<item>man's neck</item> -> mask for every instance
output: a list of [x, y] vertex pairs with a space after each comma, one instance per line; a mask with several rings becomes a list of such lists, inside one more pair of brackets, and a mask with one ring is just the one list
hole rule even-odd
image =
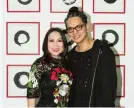
[[95, 40], [91, 39], [88, 38], [84, 40], [79, 44], [77, 45], [76, 50], [76, 51], [81, 52], [87, 51], [88, 50], [92, 48], [93, 46], [94, 41]]

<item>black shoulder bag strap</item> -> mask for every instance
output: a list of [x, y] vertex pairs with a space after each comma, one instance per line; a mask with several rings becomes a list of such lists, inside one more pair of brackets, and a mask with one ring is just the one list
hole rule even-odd
[[92, 59], [92, 67], [93, 77], [91, 90], [89, 102], [89, 108], [91, 106], [92, 98], [94, 88], [94, 84], [96, 75], [96, 72], [97, 68], [100, 55], [102, 53], [103, 41], [101, 41], [97, 46], [96, 44], [95, 48], [93, 48], [92, 54], [93, 52]]

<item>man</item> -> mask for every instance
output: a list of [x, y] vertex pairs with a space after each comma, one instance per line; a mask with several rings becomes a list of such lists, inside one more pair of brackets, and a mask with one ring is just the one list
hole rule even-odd
[[77, 7], [71, 7], [69, 11], [66, 18], [65, 19], [66, 30], [71, 40], [76, 43], [76, 46], [69, 52], [67, 57], [68, 59], [68, 64], [71, 69], [73, 73], [74, 79], [72, 89], [70, 95], [70, 106], [73, 107], [113, 107], [115, 106], [114, 101], [115, 103], [117, 84], [117, 78], [116, 71], [115, 56], [113, 52], [107, 43], [99, 40], [93, 40], [90, 34], [88, 33], [92, 31], [90, 25], [87, 20], [87, 17], [84, 12], [80, 11], [79, 11]]

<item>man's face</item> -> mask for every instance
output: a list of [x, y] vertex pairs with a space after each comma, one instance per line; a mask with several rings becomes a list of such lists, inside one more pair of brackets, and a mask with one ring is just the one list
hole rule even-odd
[[85, 36], [86, 38], [88, 27], [87, 29], [87, 25], [83, 23], [81, 19], [78, 17], [71, 17], [73, 18], [69, 18], [67, 21], [67, 30], [68, 34], [72, 41], [73, 41], [77, 44], [78, 44], [83, 41], [81, 40], [84, 40]]

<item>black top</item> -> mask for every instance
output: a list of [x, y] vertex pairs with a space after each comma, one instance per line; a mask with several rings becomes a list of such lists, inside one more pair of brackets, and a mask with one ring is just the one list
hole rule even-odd
[[73, 73], [74, 78], [73, 85], [73, 95], [71, 100], [73, 101], [73, 106], [78, 107], [85, 107], [89, 106], [89, 100], [90, 94], [92, 83], [92, 78], [93, 74], [91, 70], [91, 62], [92, 64], [91, 59], [92, 49], [90, 49], [84, 52], [78, 52], [74, 49], [76, 49], [76, 45], [72, 50], [72, 54], [74, 55], [71, 61], [72, 62], [70, 66], [71, 69]]
[[[89, 102], [91, 94], [91, 91], [93, 79], [93, 75], [95, 71], [96, 63], [97, 65], [96, 73], [95, 76], [95, 80], [93, 88], [93, 93], [90, 106], [95, 107], [102, 107], [107, 106], [111, 107], [114, 106], [114, 103], [116, 95], [117, 79], [116, 72], [115, 57], [113, 53], [106, 42], [102, 46], [101, 43], [103, 43], [99, 40], [96, 40], [94, 43], [93, 47], [89, 50], [84, 52], [78, 52], [74, 49], [77, 47], [74, 47], [68, 54], [68, 65], [72, 70], [74, 76], [73, 80], [74, 79], [70, 97], [70, 106], [77, 107], [89, 107]], [[97, 58], [99, 54], [99, 50], [101, 49], [100, 54], [99, 60], [98, 61], [98, 65], [97, 62]]]
[[[38, 104], [35, 106], [40, 107], [54, 107], [59, 106], [59, 103], [56, 102], [62, 101], [61, 96], [59, 92], [61, 86], [70, 85], [66, 83], [71, 80], [69, 79], [71, 78], [68, 70], [66, 67], [65, 63], [59, 59], [51, 59], [48, 63], [44, 57], [42, 57], [38, 59], [32, 64], [30, 73], [29, 74], [29, 78], [27, 90], [27, 98], [36, 98], [40, 97]], [[62, 74], [69, 77], [69, 78], [64, 84], [61, 82], [64, 82], [64, 78], [62, 77], [61, 79], [61, 76]], [[66, 96], [66, 104], [68, 100], [69, 91]], [[58, 81], [62, 81], [60, 82], [58, 84]], [[63, 95], [62, 99], [64, 97]], [[64, 105], [67, 106], [67, 105], [68, 104]]]

